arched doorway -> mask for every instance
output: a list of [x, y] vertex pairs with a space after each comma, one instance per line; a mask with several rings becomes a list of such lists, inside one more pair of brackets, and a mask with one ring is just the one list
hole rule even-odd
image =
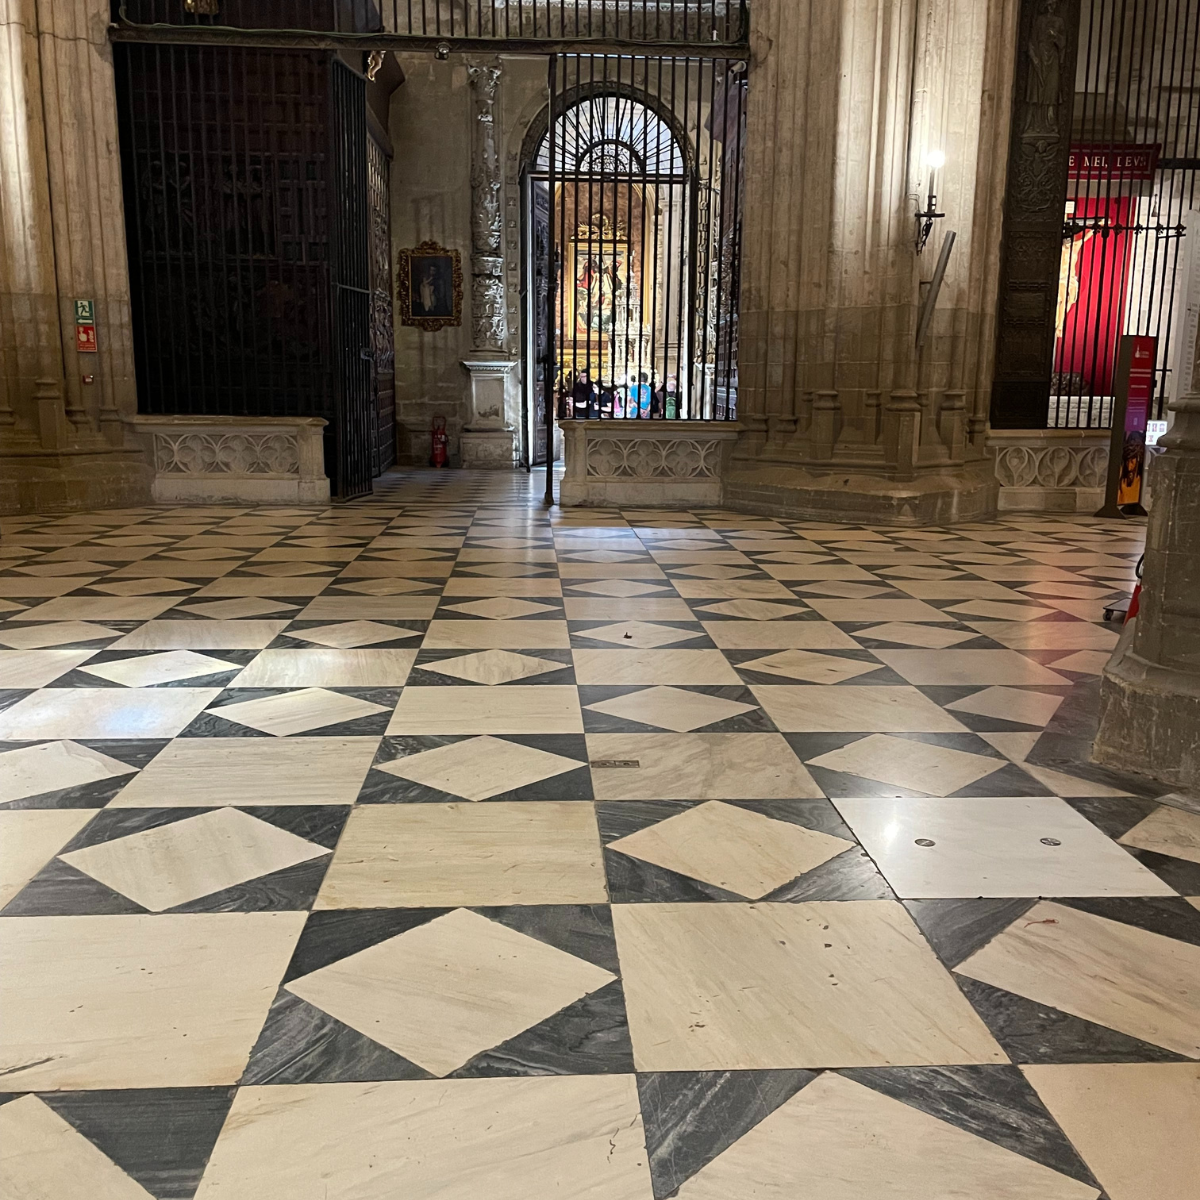
[[[742, 98], [740, 64], [678, 60], [650, 65], [648, 59], [600, 66], [618, 77], [595, 80], [596, 61], [586, 61], [587, 79], [579, 79], [582, 60], [564, 59], [554, 100], [530, 130], [523, 152], [525, 275], [524, 352], [526, 461], [536, 465], [547, 458], [546, 405], [549, 396], [559, 415], [643, 419], [732, 415], [736, 271], [721, 266], [736, 263]], [[566, 400], [575, 381], [585, 377], [596, 386], [596, 402], [587, 410]]]

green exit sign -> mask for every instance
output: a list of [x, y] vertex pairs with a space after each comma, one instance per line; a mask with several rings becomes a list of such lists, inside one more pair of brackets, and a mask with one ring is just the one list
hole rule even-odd
[[75, 319], [77, 324], [90, 324], [94, 323], [94, 302], [89, 299], [74, 301], [75, 311]]

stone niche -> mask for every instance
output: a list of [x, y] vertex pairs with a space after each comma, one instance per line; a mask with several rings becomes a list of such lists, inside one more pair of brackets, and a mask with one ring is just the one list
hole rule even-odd
[[155, 471], [150, 492], [155, 503], [220, 502], [263, 504], [330, 504], [330, 484], [324, 472], [323, 431], [328, 422], [319, 418], [295, 418], [152, 416], [141, 415], [131, 422]]
[[722, 501], [722, 479], [728, 456], [741, 428], [735, 422], [721, 423], [679, 420], [646, 421], [572, 420], [559, 421], [564, 441], [565, 471], [560, 488], [560, 502], [563, 506], [684, 508], [718, 506]]

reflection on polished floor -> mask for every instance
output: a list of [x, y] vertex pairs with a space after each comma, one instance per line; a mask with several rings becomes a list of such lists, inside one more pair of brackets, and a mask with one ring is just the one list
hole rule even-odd
[[1141, 529], [1083, 518], [1023, 517], [949, 529], [842, 526], [714, 512], [544, 510], [535, 477], [418, 472], [390, 477], [371, 499], [334, 508], [153, 508], [0, 521], [0, 938], [5, 995], [0, 1033], [0, 1193], [24, 1200], [420, 1200], [596, 1197], [600, 1200], [877, 1200], [1194, 1200], [1200, 1148], [1200, 807], [1087, 763], [1101, 668], [1117, 634], [1099, 618], [1106, 600], [1129, 589]]

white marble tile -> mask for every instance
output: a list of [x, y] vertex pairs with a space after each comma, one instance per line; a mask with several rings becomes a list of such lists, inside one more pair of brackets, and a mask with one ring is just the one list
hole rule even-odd
[[53, 741], [0, 753], [0, 804], [33, 796], [134, 773], [135, 768], [90, 748], [71, 741]]
[[0, 1193], [12, 1200], [155, 1200], [151, 1195], [91, 1142], [35, 1095], [30, 1094], [0, 1107]]
[[289, 624], [288, 620], [218, 620], [190, 620], [150, 621], [113, 643], [110, 649], [140, 649], [153, 650], [186, 649], [197, 650], [263, 649]]
[[679, 1200], [808, 1200], [861, 1200], [878, 1196], [896, 1200], [1094, 1200], [1099, 1194], [1096, 1189], [845, 1077], [826, 1072], [782, 1105], [684, 1183], [677, 1193]]
[[396, 687], [404, 685], [417, 654], [416, 649], [268, 649], [261, 652], [238, 676], [236, 686], [240, 688], [267, 687]]
[[834, 800], [836, 807], [900, 898], [1083, 896], [1168, 896], [1176, 893], [1065, 802], [1057, 797], [979, 798], [868, 797]]
[[891, 737], [884, 734], [873, 734], [841, 748], [808, 760], [809, 764], [889, 784], [903, 790], [938, 796], [946, 796], [981, 779], [1006, 765], [1003, 760], [914, 740]]
[[872, 652], [902, 677], [917, 685], [1066, 685], [1071, 681], [1033, 660], [1013, 650], [965, 649], [913, 649], [903, 650], [877, 649]]
[[316, 597], [332, 582], [333, 575], [270, 578], [259, 575], [229, 575], [215, 580], [193, 594], [195, 598], [266, 597]]
[[439, 601], [439, 596], [376, 596], [323, 595], [317, 597], [297, 614], [300, 619], [326, 621], [349, 620], [429, 620], [433, 616]]
[[677, 577], [673, 580], [676, 591], [683, 597], [690, 599], [725, 599], [794, 600], [794, 594], [782, 583], [775, 580], [749, 579], [708, 580]]
[[576, 648], [573, 655], [577, 683], [584, 685], [688, 684], [699, 685], [739, 685], [742, 681], [719, 650], [665, 648], [644, 650], [630, 649], [590, 649]]
[[385, 707], [359, 698], [314, 687], [222, 706], [213, 712], [219, 717], [276, 736], [282, 737], [358, 719], [365, 716], [386, 711]]
[[807, 610], [799, 603], [787, 604], [750, 598], [731, 600], [699, 606], [699, 612], [716, 614], [742, 621], [772, 621], [795, 616]]
[[378, 769], [408, 780], [472, 801], [478, 801], [544, 780], [585, 765], [580, 761], [527, 746], [487, 736], [481, 736], [378, 764]]
[[0, 739], [33, 740], [61, 738], [108, 739], [164, 738], [177, 736], [220, 692], [220, 688], [58, 688], [33, 692], [0, 714]]
[[1200, 864], [1200, 814], [1168, 806], [1161, 806], [1118, 839], [1121, 844]]
[[691, 565], [671, 568], [670, 575], [676, 577], [710, 579], [731, 579], [744, 578], [752, 573], [752, 564], [745, 567], [739, 567], [717, 563], [698, 563]]
[[435, 596], [435, 591], [430, 590], [428, 581], [413, 582], [404, 580], [376, 578], [372, 579], [352, 581], [344, 580], [333, 582], [328, 595], [352, 593], [375, 597], [399, 596], [418, 591]]
[[999, 686], [993, 686], [947, 704], [946, 709], [993, 717], [1016, 723], [1044, 726], [1048, 723], [1062, 703], [1063, 697], [1058, 695]]
[[97, 651], [93, 649], [83, 650], [62, 649], [0, 650], [0, 689], [31, 689], [43, 687], [93, 657]]
[[[94, 809], [18, 809], [0, 811], [0, 910], [96, 815]], [[0, 771], [3, 767], [4, 756], [0, 756]]]
[[609, 848], [751, 899], [758, 899], [854, 846], [853, 842], [758, 814], [733, 805], [712, 800], [610, 843]]
[[1200, 947], [1055, 903], [1042, 901], [954, 969], [961, 974], [1192, 1058], [1200, 1058]]
[[695, 617], [689, 607], [683, 600], [672, 597], [609, 598], [577, 596], [569, 596], [564, 599], [565, 616], [569, 620], [648, 621], [694, 621]]
[[1033, 621], [1051, 614], [1051, 609], [1027, 603], [1009, 603], [990, 600], [977, 599], [950, 606], [946, 611], [966, 616], [985, 617], [1008, 621]]
[[422, 636], [419, 632], [396, 626], [385, 625], [371, 621], [349, 621], [313, 628], [290, 630], [288, 637], [332, 648], [350, 649], [373, 645], [383, 642], [410, 639], [418, 639]]
[[89, 622], [109, 620], [146, 620], [156, 618], [179, 601], [179, 597], [77, 597], [63, 596], [29, 609], [19, 615], [20, 621], [72, 621]]
[[686, 732], [753, 711], [756, 706], [668, 686], [655, 686], [585, 706], [589, 710], [679, 732]]
[[759, 658], [745, 661], [738, 664], [741, 669], [821, 684], [835, 684], [882, 669], [880, 664], [867, 662], [798, 649], [788, 649]]
[[447, 580], [443, 594], [447, 597], [482, 597], [535, 598], [558, 597], [562, 595], [561, 582], [555, 577], [520, 578], [514, 579], [490, 579], [456, 576]]
[[122, 596], [138, 596], [173, 593], [183, 591], [189, 592], [197, 586], [194, 582], [186, 582], [171, 578], [165, 578], [161, 576], [94, 584], [92, 589], [108, 594]]
[[732, 620], [703, 622], [703, 628], [716, 646], [724, 650], [822, 649], [858, 649], [858, 643], [831, 621], [821, 620], [770, 622]]
[[1112, 1200], [1195, 1200], [1200, 1164], [1200, 1066], [1190, 1063], [1090, 1063], [1086, 1064], [1022, 1066], [1022, 1071], [1042, 1101]]
[[805, 564], [793, 561], [785, 563], [781, 562], [762, 562], [763, 568], [776, 579], [795, 581], [859, 581], [864, 582], [873, 580], [874, 576], [860, 565], [828, 562], [824, 563]]
[[1022, 761], [1021, 767], [1059, 797], [1097, 797], [1108, 796], [1112, 797], [1127, 796], [1128, 792]]
[[633, 649], [653, 649], [695, 639], [705, 635], [698, 629], [684, 629], [639, 621], [628, 621], [576, 631], [580, 638], [608, 642]]
[[672, 589], [669, 583], [652, 583], [621, 579], [610, 579], [582, 584], [570, 584], [571, 593], [625, 598], [648, 595], [671, 593]]
[[928, 580], [896, 581], [894, 586], [914, 597], [923, 600], [980, 600], [1019, 601], [1023, 598], [1020, 594], [989, 580]]
[[542, 1197], [653, 1200], [635, 1080], [632, 1074], [546, 1077], [249, 1087], [239, 1089], [195, 1200], [221, 1200], [235, 1196], [266, 1200], [475, 1200], [531, 1200]]
[[900, 904], [891, 900], [843, 902], [614, 905], [612, 909], [636, 1066], [642, 1071], [731, 1070], [1006, 1062], [1006, 1058]]
[[263, 616], [268, 614], [293, 613], [299, 610], [300, 605], [257, 597], [240, 597], [225, 600], [180, 604], [176, 610], [214, 619], [237, 619]]
[[352, 812], [314, 906], [323, 909], [477, 905], [604, 904], [608, 897], [593, 806], [584, 802], [366, 805]]
[[1061, 620], [1032, 622], [972, 621], [965, 622], [980, 633], [1013, 650], [1080, 650], [1089, 649], [1110, 650], [1115, 646], [1118, 634], [1116, 630], [1081, 620]]
[[1070, 582], [1041, 581], [1025, 585], [1016, 590], [1037, 598], [1046, 597], [1099, 600], [1112, 595], [1112, 590], [1102, 585], [1087, 584]]
[[152, 912], [160, 912], [271, 873], [330, 854], [329, 850], [233, 808], [225, 808], [93, 845], [61, 856], [64, 861]]
[[755, 685], [750, 690], [778, 728], [784, 732], [963, 732], [963, 725], [913, 687], [897, 686], [846, 685], [833, 688], [822, 685]]
[[812, 608], [828, 620], [840, 622], [884, 622], [888, 623], [933, 622], [953, 623], [959, 619], [953, 614], [948, 614], [918, 599], [823, 599], [809, 596], [808, 601]]
[[555, 606], [519, 598], [505, 597], [491, 597], [491, 598], [447, 605], [449, 611], [460, 612], [470, 616], [500, 621], [527, 618], [536, 614], [555, 611]]
[[349, 805], [355, 801], [379, 744], [379, 737], [338, 738], [310, 737], [294, 740], [243, 738], [189, 738], [172, 740], [111, 803], [110, 807], [188, 807], [306, 805]]
[[503, 688], [463, 686], [409, 686], [402, 693], [387, 729], [387, 734], [477, 734], [578, 733], [584, 730], [575, 686], [551, 685], [514, 685]]
[[566, 669], [569, 664], [498, 649], [490, 649], [456, 657], [423, 664], [421, 669], [485, 685], [495, 685]]
[[[96, 580], [95, 574], [84, 576], [61, 576], [57, 578], [41, 578], [10, 576], [0, 576], [0, 596], [30, 599], [39, 599], [49, 597], [64, 597], [64, 594], [87, 586]], [[37, 608], [46, 608], [47, 604], [40, 604]], [[74, 600], [66, 600], [70, 605]]]
[[636, 761], [637, 767], [592, 767], [593, 792], [598, 800], [711, 799], [787, 799], [819, 797], [823, 794], [780, 733], [620, 733], [587, 735], [587, 746], [592, 761]]
[[446, 1076], [481, 1052], [517, 1035], [615, 978], [610, 972], [469, 910], [459, 909], [294, 980], [285, 986], [290, 991], [437, 1076]]
[[240, 664], [185, 650], [176, 650], [104, 662], [82, 667], [85, 673], [127, 686], [146, 687], [191, 678], [198, 678], [241, 669]]
[[1084, 674], [1101, 675], [1110, 657], [1110, 652], [1099, 650], [1081, 650], [1068, 655], [1049, 664], [1055, 670], [1065, 670]]
[[5, 982], [5, 1020], [0, 1026], [0, 1067], [11, 1090], [66, 1090], [124, 1088], [229, 1086], [239, 1079], [305, 921], [305, 912], [177, 914], [28, 917], [0, 921], [0, 972]]
[[451, 650], [494, 649], [524, 650], [529, 649], [568, 649], [571, 643], [566, 621], [545, 620], [479, 621], [437, 620], [430, 622], [422, 645], [423, 649]]
[[0, 645], [18, 649], [32, 649], [114, 638], [118, 636], [118, 631], [90, 623], [73, 621], [26, 627], [12, 624], [0, 630]]
[[856, 631], [856, 636], [861, 639], [871, 639], [930, 649], [944, 649], [969, 640], [976, 635], [930, 625], [922, 625], [904, 622], [893, 622]]
[[1040, 732], [1005, 732], [1001, 733], [983, 733], [978, 736], [1014, 762], [1023, 763], [1041, 736]]

